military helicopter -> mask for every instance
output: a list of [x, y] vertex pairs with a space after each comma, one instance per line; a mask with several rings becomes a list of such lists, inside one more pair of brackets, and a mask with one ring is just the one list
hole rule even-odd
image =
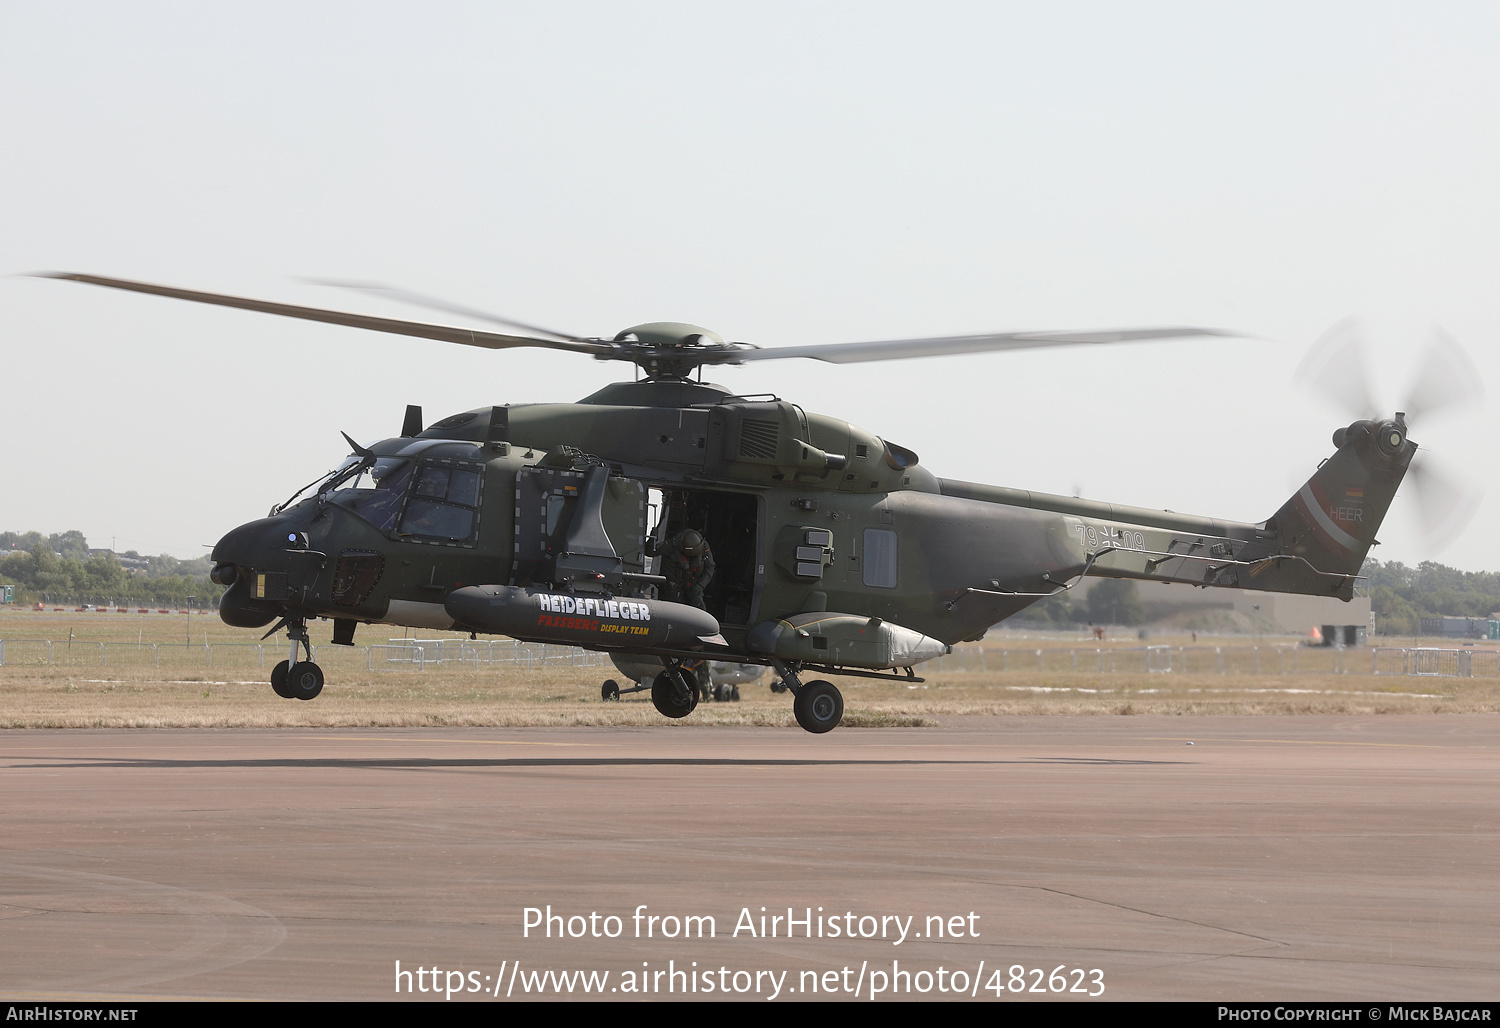
[[[1269, 519], [1250, 524], [939, 478], [911, 450], [837, 418], [811, 413], [777, 396], [747, 397], [702, 380], [702, 369], [798, 356], [837, 363], [1231, 333], [1187, 327], [1077, 332], [1035, 332], [768, 348], [726, 341], [706, 328], [674, 322], [636, 325], [609, 339], [572, 336], [395, 290], [390, 296], [523, 329], [520, 335], [362, 315], [72, 273], [45, 273], [47, 277], [484, 348], [542, 347], [635, 364], [637, 380], [611, 384], [576, 403], [487, 405], [424, 425], [420, 407], [407, 407], [399, 435], [366, 446], [344, 436], [352, 452], [337, 470], [221, 539], [212, 551], [222, 619], [232, 626], [286, 628], [292, 651], [270, 676], [277, 694], [309, 701], [324, 688], [305, 628], [312, 617], [332, 619], [334, 644], [352, 645], [357, 625], [374, 623], [495, 634], [606, 651], [626, 665], [659, 662], [650, 695], [659, 713], [677, 719], [693, 712], [700, 694], [687, 668], [703, 660], [769, 665], [791, 693], [796, 721], [810, 733], [830, 732], [843, 718], [843, 695], [824, 675], [915, 679], [914, 667], [1090, 575], [1351, 598], [1365, 555], [1416, 451], [1403, 416], [1361, 418], [1333, 433], [1334, 453]], [[718, 571], [696, 604], [664, 591], [671, 584], [649, 568], [664, 541], [690, 528], [711, 544]], [[648, 500], [659, 496], [661, 517], [648, 529]]]

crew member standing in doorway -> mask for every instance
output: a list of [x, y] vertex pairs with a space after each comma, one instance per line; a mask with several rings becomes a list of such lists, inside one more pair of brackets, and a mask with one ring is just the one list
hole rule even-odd
[[686, 529], [672, 538], [663, 554], [660, 572], [667, 580], [671, 594], [670, 599], [701, 608], [705, 607], [705, 591], [713, 579], [716, 568], [711, 549], [702, 534], [696, 530]]

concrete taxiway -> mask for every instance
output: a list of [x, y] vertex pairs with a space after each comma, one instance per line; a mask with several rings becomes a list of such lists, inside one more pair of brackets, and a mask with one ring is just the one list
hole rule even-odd
[[797, 999], [868, 996], [884, 975], [882, 998], [1079, 999], [1103, 986], [1104, 999], [1493, 999], [1500, 968], [1493, 927], [1500, 922], [1500, 716], [945, 718], [941, 729], [842, 730], [817, 738], [793, 729], [574, 729], [9, 731], [0, 735], [0, 997], [15, 999], [214, 997], [358, 1000], [460, 998], [511, 1001], [564, 988], [538, 972], [609, 972], [599, 989], [650, 988], [650, 997], [761, 998]]

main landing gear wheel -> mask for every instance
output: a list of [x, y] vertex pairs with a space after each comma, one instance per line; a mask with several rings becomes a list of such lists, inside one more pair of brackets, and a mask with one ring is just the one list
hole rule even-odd
[[822, 734], [832, 730], [840, 723], [844, 708], [841, 692], [831, 683], [820, 679], [802, 684], [794, 699], [794, 714], [798, 724], [808, 732]]
[[698, 692], [696, 679], [680, 668], [667, 668], [655, 678], [651, 691], [653, 704], [661, 715], [674, 719], [686, 717], [696, 708], [698, 701]]
[[270, 682], [275, 693], [282, 698], [294, 698], [294, 694], [290, 690], [288, 684], [288, 675], [289, 661], [283, 660], [274, 667], [271, 674]]
[[309, 661], [303, 661], [290, 668], [287, 673], [287, 689], [290, 696], [302, 700], [311, 700], [318, 696], [324, 686], [324, 675], [318, 665]]
[[604, 682], [601, 688], [601, 699], [604, 701], [618, 701], [620, 697], [620, 689], [618, 683], [612, 679]]

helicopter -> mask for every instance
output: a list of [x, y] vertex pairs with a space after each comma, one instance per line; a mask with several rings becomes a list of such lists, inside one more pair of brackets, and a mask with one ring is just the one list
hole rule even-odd
[[[830, 732], [843, 719], [844, 697], [828, 676], [918, 681], [914, 669], [1031, 605], [1093, 576], [1351, 598], [1365, 557], [1414, 454], [1404, 414], [1360, 418], [1333, 433], [1334, 454], [1264, 522], [1250, 524], [937, 477], [907, 448], [835, 417], [811, 413], [777, 395], [744, 396], [702, 379], [703, 369], [793, 356], [840, 363], [1069, 345], [1234, 334], [1197, 327], [1001, 334], [760, 348], [684, 323], [643, 323], [607, 338], [569, 335], [403, 291], [377, 287], [393, 298], [522, 329], [523, 335], [364, 315], [67, 272], [46, 272], [45, 277], [490, 349], [541, 347], [636, 365], [636, 380], [612, 383], [575, 403], [493, 404], [424, 423], [421, 407], [407, 406], [399, 434], [364, 446], [345, 435], [351, 453], [336, 470], [218, 540], [211, 579], [226, 588], [218, 613], [232, 627], [286, 629], [292, 651], [270, 675], [277, 695], [310, 701], [325, 686], [306, 631], [312, 618], [332, 619], [334, 644], [350, 646], [361, 623], [463, 631], [605, 651], [622, 667], [659, 666], [650, 688], [653, 706], [668, 719], [688, 716], [700, 700], [692, 669], [705, 661], [769, 666], [791, 696], [795, 720], [810, 733]], [[716, 571], [706, 587], [688, 596], [659, 571], [663, 553], [689, 530], [711, 545]]]

